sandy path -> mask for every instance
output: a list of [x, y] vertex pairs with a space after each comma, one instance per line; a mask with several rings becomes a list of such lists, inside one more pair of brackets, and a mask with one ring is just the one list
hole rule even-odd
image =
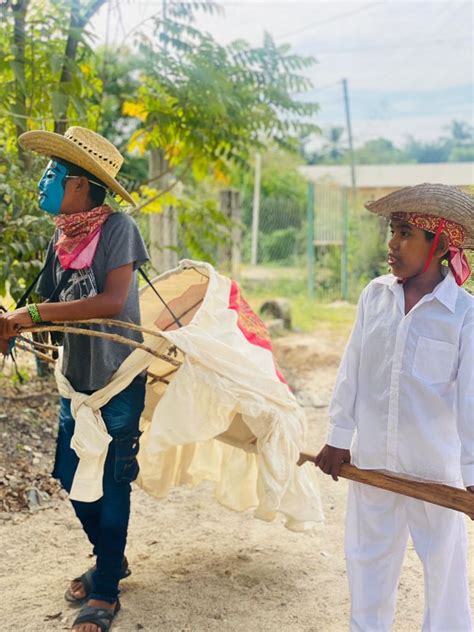
[[[214, 501], [210, 484], [194, 490], [177, 489], [166, 500], [158, 502], [139, 490], [134, 491], [128, 553], [133, 575], [122, 584], [123, 608], [116, 621], [114, 631], [131, 632], [137, 630], [173, 632], [244, 631], [342, 632], [347, 629], [348, 599], [343, 556], [343, 520], [347, 487], [345, 480], [335, 483], [321, 475], [320, 480], [326, 519], [325, 526], [305, 534], [288, 532], [280, 523], [268, 524], [255, 520], [250, 513], [236, 514], [223, 508]], [[60, 502], [55, 508], [42, 511], [32, 516], [20, 516], [0, 528], [2, 563], [0, 567], [0, 632], [61, 630], [69, 627], [75, 612], [62, 598], [68, 579], [87, 568], [89, 548], [67, 502]], [[328, 402], [342, 341], [319, 337], [296, 336], [278, 341], [279, 355], [298, 390], [301, 401], [306, 405], [310, 427], [309, 449], [315, 451], [324, 440]], [[395, 632], [414, 632], [420, 629], [423, 595], [421, 568], [411, 546], [402, 571]], [[471, 584], [474, 588], [474, 523], [469, 523]]]

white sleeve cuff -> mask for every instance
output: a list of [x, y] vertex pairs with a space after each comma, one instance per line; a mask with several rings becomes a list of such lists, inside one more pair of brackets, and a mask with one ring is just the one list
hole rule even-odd
[[327, 439], [327, 444], [333, 447], [344, 449], [350, 449], [354, 432], [353, 430], [331, 425], [329, 431]]
[[469, 464], [467, 465], [463, 465], [461, 466], [462, 476], [465, 487], [474, 486], [474, 464]]

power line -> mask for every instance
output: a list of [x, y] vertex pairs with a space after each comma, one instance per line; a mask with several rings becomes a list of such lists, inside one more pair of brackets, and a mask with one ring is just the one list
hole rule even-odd
[[301, 34], [301, 33], [316, 29], [321, 26], [329, 23], [335, 21], [348, 17], [352, 15], [360, 13], [368, 9], [380, 6], [383, 2], [372, 2], [355, 9], [342, 13], [306, 26], [294, 31], [283, 34], [275, 37], [275, 41]]
[[397, 44], [393, 46], [385, 46], [387, 45], [368, 47], [358, 47], [330, 50], [317, 51], [315, 54], [317, 58], [318, 55], [337, 55], [358, 52], [370, 53], [376, 51], [383, 51], [402, 50], [413, 49], [428, 48], [434, 46], [438, 46], [443, 43], [453, 43], [462, 44], [466, 42], [471, 42], [472, 38], [459, 39], [455, 37], [444, 38], [433, 40], [424, 44], [416, 43], [409, 45], [404, 44], [404, 45]]
[[340, 81], [338, 80], [339, 81], [332, 82], [323, 86], [322, 86], [310, 91], [311, 95], [319, 93], [333, 87], [340, 85]]
[[[467, 3], [459, 3], [453, 9], [452, 2], [447, 2], [441, 8], [436, 15], [435, 19], [437, 28], [430, 29], [428, 33], [425, 33], [421, 43], [426, 42], [427, 38], [432, 38], [437, 36], [445, 28], [447, 23], [452, 21], [453, 18], [458, 16], [460, 8], [464, 9]], [[371, 135], [377, 123], [382, 121], [382, 113], [390, 109], [390, 105], [387, 106], [386, 97], [379, 100], [378, 104], [373, 109], [371, 114], [367, 119], [369, 122], [365, 124], [361, 130], [359, 129], [356, 136], [360, 139]], [[392, 116], [384, 117], [384, 129], [389, 130], [392, 126]], [[409, 53], [398, 63], [403, 67], [408, 62], [413, 53]], [[412, 41], [412, 33], [401, 43], [405, 45], [405, 41]], [[404, 46], [403, 47], [410, 51], [410, 46]], [[450, 15], [446, 16], [447, 12]], [[418, 47], [421, 47], [418, 43]]]

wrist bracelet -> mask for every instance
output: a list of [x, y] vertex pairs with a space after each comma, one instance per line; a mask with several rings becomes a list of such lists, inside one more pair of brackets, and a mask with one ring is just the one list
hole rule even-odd
[[43, 322], [37, 305], [33, 303], [27, 305], [27, 310], [29, 315], [31, 319], [34, 324], [39, 324]]

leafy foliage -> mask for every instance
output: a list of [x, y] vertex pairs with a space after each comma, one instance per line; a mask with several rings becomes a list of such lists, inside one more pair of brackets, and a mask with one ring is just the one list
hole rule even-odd
[[39, 213], [35, 211], [37, 202], [36, 197], [36, 183], [14, 163], [9, 164], [3, 157], [0, 163], [0, 296], [5, 295], [9, 281], [9, 292], [15, 300], [19, 299], [26, 286], [41, 267], [44, 253], [47, 246], [52, 229], [51, 219], [43, 212]]
[[199, 31], [189, 24], [173, 19], [156, 19], [156, 41], [141, 37], [140, 48], [144, 70], [135, 105], [140, 123], [132, 137], [131, 147], [145, 149], [150, 146], [162, 149], [166, 161], [173, 167], [189, 163], [194, 178], [198, 180], [207, 176], [212, 168], [218, 166], [224, 170], [228, 161], [245, 165], [251, 152], [260, 147], [270, 138], [282, 146], [296, 146], [297, 133], [310, 127], [301, 122], [304, 117], [309, 117], [317, 111], [317, 105], [294, 99], [292, 93], [306, 91], [311, 85], [301, 72], [314, 61], [291, 54], [288, 47], [276, 45], [270, 35], [266, 35], [262, 46], [253, 48], [243, 41], [234, 42], [226, 46], [220, 45], [209, 35]]
[[[453, 120], [448, 129], [448, 135], [441, 136], [435, 141], [420, 141], [413, 137], [409, 137], [401, 147], [397, 147], [392, 141], [384, 138], [379, 138], [367, 141], [354, 149], [354, 156], [356, 164], [389, 164], [412, 163], [460, 162], [474, 160], [474, 132], [472, 126], [465, 122]], [[349, 164], [348, 144], [345, 140], [343, 127], [331, 127], [323, 132], [324, 143], [320, 149], [316, 151], [305, 149], [311, 137], [306, 136], [300, 139], [303, 148], [302, 153], [308, 164]]]
[[[165, 204], [178, 208], [181, 245], [191, 256], [212, 259], [222, 235], [230, 228], [217, 207], [217, 187], [229, 184], [236, 164], [247, 169], [249, 155], [272, 139], [281, 147], [296, 147], [298, 136], [316, 129], [304, 122], [317, 111], [317, 106], [292, 96], [311, 87], [303, 72], [314, 60], [294, 55], [288, 47], [278, 45], [267, 34], [261, 46], [251, 47], [242, 40], [223, 46], [194, 26], [197, 10], [211, 15], [221, 13], [220, 5], [212, 1], [168, 2], [167, 15], [156, 18], [153, 37], [138, 33], [135, 49], [92, 49], [86, 23], [105, 0], [20, 0], [0, 5], [0, 227], [2, 232], [0, 293], [5, 291], [7, 277], [16, 296], [37, 271], [52, 227], [49, 217], [36, 209], [36, 182], [44, 160], [18, 150], [17, 135], [28, 129], [62, 130], [68, 125], [80, 124], [103, 133], [127, 156], [121, 175], [144, 211], [159, 212]], [[149, 149], [158, 147], [163, 157], [163, 171], [151, 181], [148, 172]], [[171, 189], [180, 182], [179, 196]]]
[[[11, 294], [16, 300], [39, 270], [52, 230], [52, 220], [43, 212], [37, 209], [36, 181], [46, 159], [23, 153], [18, 147], [17, 136], [28, 129], [52, 129], [65, 111], [71, 123], [80, 122], [94, 129], [98, 112], [101, 81], [91, 62], [93, 54], [85, 39], [84, 29], [76, 29], [71, 33], [72, 7], [90, 14], [98, 2], [70, 3], [65, 0], [50, 2], [33, 2], [24, 1], [2, 6], [0, 10], [0, 188], [0, 294], [5, 294], [8, 280]], [[67, 58], [65, 44], [72, 37], [76, 42], [76, 52], [73, 58]]]

